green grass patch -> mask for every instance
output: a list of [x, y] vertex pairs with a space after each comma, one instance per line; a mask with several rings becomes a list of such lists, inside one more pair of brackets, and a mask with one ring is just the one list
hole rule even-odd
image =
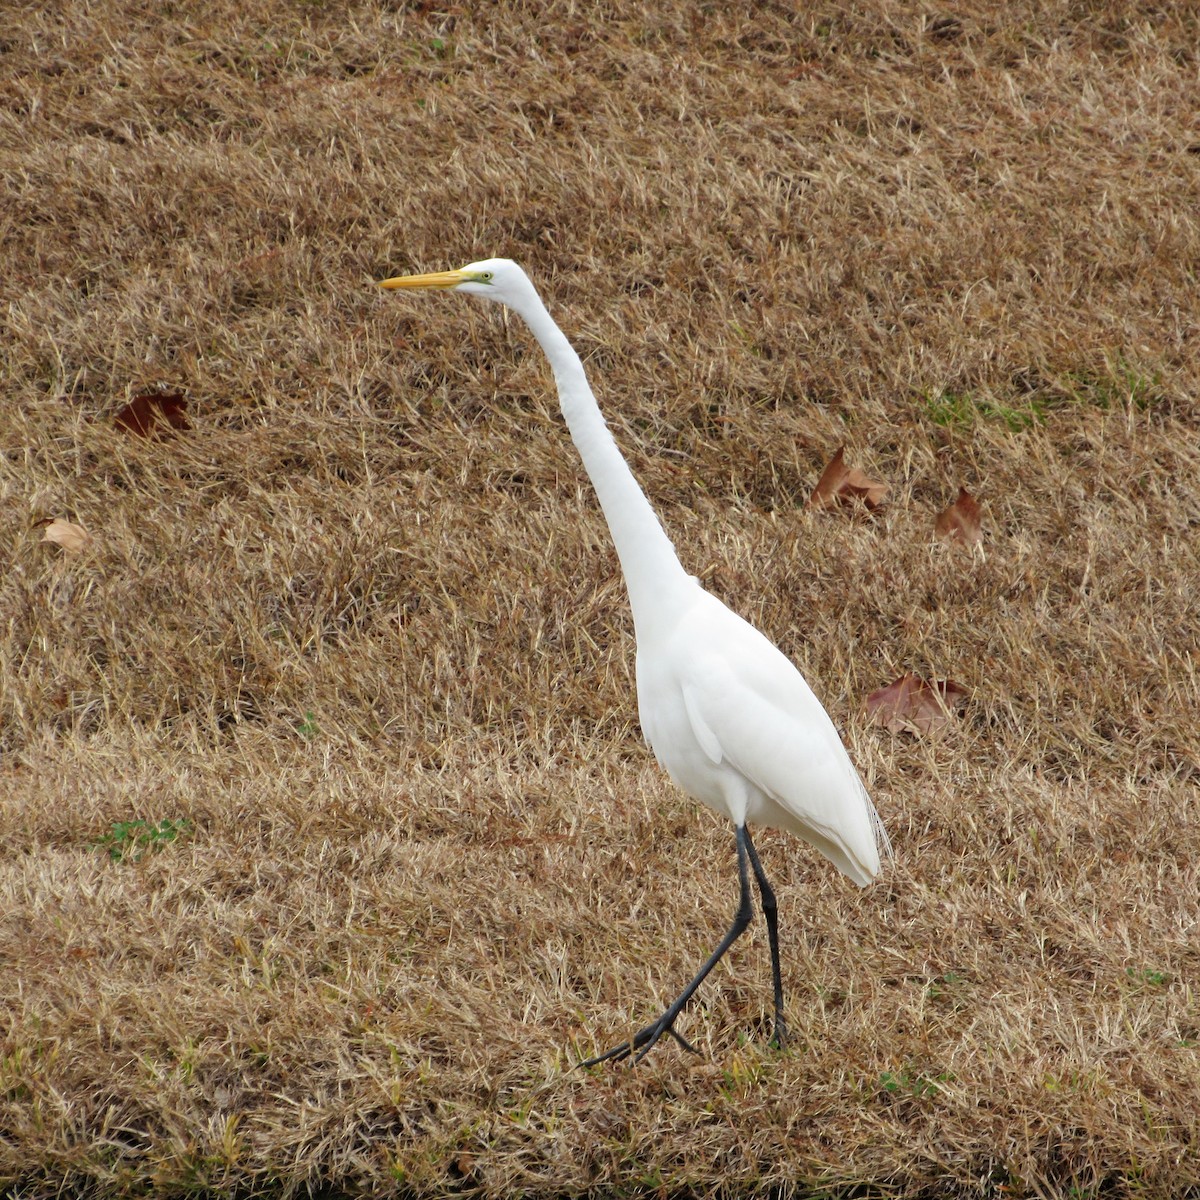
[[968, 429], [980, 422], [1002, 423], [1010, 432], [1018, 433], [1043, 424], [1054, 411], [1084, 406], [1106, 411], [1122, 409], [1144, 412], [1162, 404], [1166, 399], [1160, 371], [1143, 369], [1119, 354], [1098, 371], [1086, 370], [1068, 371], [1051, 382], [1040, 383], [1026, 393], [1007, 400], [972, 392], [947, 389], [927, 390], [921, 394], [924, 413], [934, 424], [947, 428]]
[[1044, 421], [1047, 407], [1044, 401], [1035, 400], [1009, 405], [967, 392], [945, 391], [934, 393], [927, 392], [924, 396], [925, 415], [936, 424], [948, 428], [970, 428], [980, 421], [996, 421], [1002, 423], [1012, 432], [1021, 432]]

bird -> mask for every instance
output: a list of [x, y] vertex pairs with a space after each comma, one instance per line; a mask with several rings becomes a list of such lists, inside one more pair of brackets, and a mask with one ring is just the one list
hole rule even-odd
[[588, 1068], [610, 1060], [640, 1062], [666, 1034], [693, 1054], [696, 1049], [674, 1026], [700, 985], [754, 918], [749, 874], [757, 883], [770, 949], [774, 1012], [771, 1047], [783, 1049], [787, 1042], [778, 929], [778, 904], [751, 839], [748, 824], [785, 830], [813, 846], [856, 884], [868, 886], [892, 852], [886, 830], [829, 715], [796, 666], [764, 634], [724, 604], [684, 568], [667, 533], [617, 445], [590, 386], [582, 361], [554, 320], [524, 270], [510, 259], [490, 258], [453, 270], [396, 276], [380, 281], [381, 288], [446, 291], [471, 295], [503, 305], [522, 319], [550, 362], [562, 414], [605, 517], [621, 567], [633, 619], [636, 645], [636, 693], [641, 730], [660, 766], [680, 790], [733, 822], [740, 898], [732, 923], [708, 959], [660, 1016], [611, 1049], [577, 1064]]

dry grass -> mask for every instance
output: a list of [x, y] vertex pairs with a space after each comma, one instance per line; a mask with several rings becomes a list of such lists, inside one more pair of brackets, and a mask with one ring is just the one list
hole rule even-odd
[[[0, 29], [0, 220], [5, 402], [0, 411], [0, 1021], [0, 1178], [23, 1196], [337, 1189], [382, 1195], [745, 1194], [867, 1185], [869, 1194], [1179, 1195], [1200, 1193], [1197, 655], [1200, 501], [1198, 21], [1189, 5], [1064, 3], [922, 9], [876, 0], [791, 14], [789, 5], [439, 5], [81, 1], [7, 8]], [[700, 1059], [666, 1045], [637, 1071], [567, 1069], [659, 1010], [723, 931], [735, 901], [731, 831], [670, 790], [640, 744], [632, 695], [630, 621], [608, 537], [559, 420], [543, 364], [521, 328], [459, 300], [381, 296], [370, 280], [498, 253], [523, 260], [583, 354], [621, 442], [691, 567], [800, 661], [849, 738], [899, 850], [890, 875], [860, 893], [794, 840], [764, 833], [759, 844], [781, 896], [792, 1053], [764, 1049], [770, 982], [760, 926], [715, 974], [685, 1022]], [[906, 671], [964, 682], [973, 698], [960, 730], [934, 743], [890, 738], [858, 714], [867, 692]], [[876, 517], [800, 507], [826, 459], [840, 445], [893, 490]], [[153, 385], [186, 391], [193, 430], [156, 442], [122, 434], [112, 415]], [[963, 483], [983, 501], [988, 543], [974, 556], [931, 540], [932, 518]], [[96, 844], [129, 820], [191, 822], [161, 850], [117, 862]], [[83, 524], [93, 541], [78, 555], [38, 540], [52, 516]]]

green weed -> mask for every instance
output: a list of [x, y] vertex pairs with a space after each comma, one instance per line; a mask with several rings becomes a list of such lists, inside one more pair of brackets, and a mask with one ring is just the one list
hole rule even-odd
[[949, 971], [929, 981], [926, 990], [929, 999], [935, 1001], [945, 998], [953, 998], [961, 990], [961, 986], [966, 982], [963, 976], [953, 971]]
[[920, 1073], [913, 1073], [905, 1069], [898, 1072], [884, 1071], [879, 1078], [879, 1085], [884, 1091], [894, 1095], [910, 1095], [917, 1098], [932, 1098], [938, 1095], [941, 1090], [941, 1086], [955, 1080], [955, 1076], [948, 1072], [940, 1072], [932, 1076]]
[[1171, 977], [1169, 973], [1161, 970], [1150, 968], [1137, 969], [1129, 966], [1126, 970], [1126, 976], [1132, 981], [1136, 983], [1154, 987], [1160, 987], [1165, 985], [1169, 982]]
[[111, 831], [93, 844], [98, 848], [106, 849], [113, 862], [140, 860], [147, 851], [156, 851], [191, 831], [192, 823], [186, 818], [175, 819], [163, 819], [156, 825], [142, 819], [114, 822]]

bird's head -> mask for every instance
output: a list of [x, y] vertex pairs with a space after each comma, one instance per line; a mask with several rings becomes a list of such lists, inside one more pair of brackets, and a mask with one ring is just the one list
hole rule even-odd
[[401, 276], [386, 279], [380, 283], [380, 287], [392, 289], [432, 289], [447, 290], [481, 296], [487, 299], [514, 307], [520, 307], [521, 301], [533, 292], [532, 285], [523, 270], [514, 262], [507, 259], [495, 258], [472, 263], [458, 269], [433, 273]]

